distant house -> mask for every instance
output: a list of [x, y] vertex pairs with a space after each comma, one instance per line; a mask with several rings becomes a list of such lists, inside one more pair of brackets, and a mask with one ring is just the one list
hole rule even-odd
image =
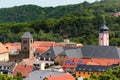
[[16, 66], [16, 63], [14, 62], [10, 62], [0, 61], [0, 73], [2, 74], [6, 74], [11, 75], [13, 73]]
[[48, 77], [51, 76], [55, 76], [59, 75], [66, 74], [65, 72], [61, 72], [51, 71], [47, 70], [49, 71], [45, 70], [39, 70], [41, 71], [36, 70], [38, 71], [34, 71], [29, 74], [29, 80], [44, 80]]
[[64, 41], [58, 44], [64, 44], [65, 46], [74, 47], [82, 47], [84, 45], [82, 44], [78, 44], [74, 42], [70, 42], [70, 40], [68, 39], [64, 39]]
[[91, 74], [91, 72], [95, 75], [102, 74], [102, 72], [106, 71], [104, 70], [111, 68], [112, 69], [116, 66], [105, 66], [91, 65], [83, 65], [79, 64], [76, 68], [76, 74], [75, 72], [77, 78], [78, 77], [89, 78]]
[[113, 16], [118, 17], [120, 16], [120, 12], [117, 12], [113, 14]]
[[0, 61], [9, 61], [9, 52], [5, 46], [1, 43], [0, 44]]

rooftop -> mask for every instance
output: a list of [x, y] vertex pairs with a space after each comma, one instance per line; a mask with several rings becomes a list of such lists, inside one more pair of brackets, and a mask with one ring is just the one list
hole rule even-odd
[[63, 75], [51, 76], [47, 77], [48, 80], [75, 80], [75, 78], [70, 74], [61, 74]]
[[35, 71], [34, 71], [30, 73], [29, 80], [43, 80], [43, 79], [52, 75], [53, 76], [59, 75], [66, 74], [65, 72], [61, 72], [51, 71], [47, 70], [49, 71], [45, 70], [37, 71], [39, 70]]
[[0, 42], [0, 53], [4, 53], [8, 52], [7, 48]]
[[25, 32], [22, 37], [23, 38], [33, 38], [31, 34], [29, 33], [31, 32]]

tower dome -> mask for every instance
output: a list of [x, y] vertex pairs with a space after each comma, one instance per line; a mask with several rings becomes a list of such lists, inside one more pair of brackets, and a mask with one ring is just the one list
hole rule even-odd
[[100, 27], [100, 32], [108, 31], [109, 29], [106, 25], [105, 19], [104, 21], [104, 25]]

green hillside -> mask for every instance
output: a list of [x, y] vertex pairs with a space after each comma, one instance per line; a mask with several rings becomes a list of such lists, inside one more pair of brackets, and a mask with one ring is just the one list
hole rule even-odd
[[86, 2], [86, 1], [83, 3], [72, 5], [61, 6], [55, 7], [44, 7], [44, 8], [39, 6], [33, 5], [29, 5], [17, 6], [10, 8], [4, 8], [0, 9], [0, 22], [21, 22], [30, 21], [41, 20], [45, 19], [54, 18], [58, 19], [64, 16], [69, 15], [82, 16], [89, 16], [93, 15], [100, 14], [101, 9], [102, 10], [106, 12], [109, 12], [120, 11], [120, 6], [119, 8], [120, 2], [119, 0], [103, 0], [100, 2], [90, 3]]

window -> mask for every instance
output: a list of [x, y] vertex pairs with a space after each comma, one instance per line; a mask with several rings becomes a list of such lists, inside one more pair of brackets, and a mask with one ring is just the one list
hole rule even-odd
[[6, 66], [4, 66], [4, 69], [6, 69]]
[[9, 69], [9, 67], [6, 68]]

